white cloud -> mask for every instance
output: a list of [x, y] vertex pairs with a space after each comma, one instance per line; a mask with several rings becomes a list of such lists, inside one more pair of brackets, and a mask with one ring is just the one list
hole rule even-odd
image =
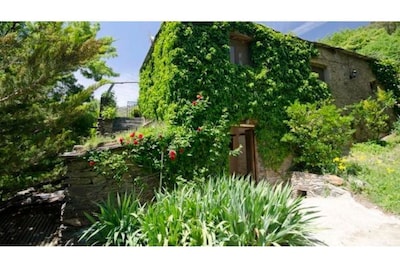
[[328, 22], [306, 22], [301, 25], [290, 31], [297, 35], [302, 35], [319, 27]]

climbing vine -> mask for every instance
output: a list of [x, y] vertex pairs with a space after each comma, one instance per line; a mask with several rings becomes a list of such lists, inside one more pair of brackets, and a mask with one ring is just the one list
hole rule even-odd
[[[289, 147], [280, 141], [287, 129], [283, 122], [287, 117], [285, 109], [297, 99], [301, 102], [312, 102], [329, 98], [330, 94], [326, 84], [318, 80], [311, 72], [309, 63], [311, 57], [317, 56], [318, 50], [310, 43], [289, 35], [281, 34], [259, 24], [238, 22], [205, 22], [197, 23], [167, 22], [162, 24], [154, 44], [143, 65], [140, 74], [140, 88], [139, 105], [144, 117], [167, 121], [177, 112], [180, 101], [195, 99], [198, 92], [210, 99], [210, 106], [203, 120], [214, 121], [218, 120], [225, 110], [229, 125], [234, 125], [245, 119], [252, 119], [258, 122], [255, 131], [260, 153], [265, 165], [269, 167], [278, 167], [289, 151]], [[233, 31], [251, 37], [249, 48], [251, 65], [238, 65], [230, 63], [230, 35]]]

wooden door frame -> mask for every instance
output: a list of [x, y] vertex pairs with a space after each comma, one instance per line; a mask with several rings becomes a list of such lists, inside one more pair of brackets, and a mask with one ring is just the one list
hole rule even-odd
[[[255, 141], [255, 135], [254, 131], [255, 125], [251, 124], [238, 124], [240, 125], [232, 126], [230, 130], [233, 144], [233, 148], [236, 148], [238, 146], [237, 141], [232, 137], [237, 136], [235, 128], [238, 129], [242, 129], [244, 130], [246, 146], [246, 151], [243, 152], [246, 153], [246, 164], [248, 173], [250, 173], [252, 178], [253, 179], [257, 182], [258, 181], [257, 176], [256, 152]], [[230, 159], [230, 161], [232, 160], [234, 159]]]

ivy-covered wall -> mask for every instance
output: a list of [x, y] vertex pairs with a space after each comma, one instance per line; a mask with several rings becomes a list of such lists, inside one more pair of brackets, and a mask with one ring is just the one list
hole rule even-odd
[[[228, 110], [230, 124], [234, 125], [245, 119], [257, 120], [256, 131], [258, 151], [265, 165], [275, 169], [289, 153], [289, 148], [279, 141], [286, 131], [286, 127], [283, 122], [286, 118], [285, 108], [297, 99], [303, 102], [312, 102], [330, 97], [330, 93], [326, 84], [320, 81], [311, 72], [309, 63], [311, 58], [317, 55], [318, 50], [310, 43], [289, 35], [285, 35], [259, 24], [248, 22], [202, 22], [198, 23], [182, 22], [164, 22], [142, 66], [140, 74], [140, 83], [139, 106], [144, 117], [160, 120], [168, 120], [176, 110], [180, 99], [191, 100], [199, 93], [209, 98], [210, 106], [206, 118], [212, 122], [220, 117], [224, 109]], [[234, 31], [252, 38], [249, 46], [251, 63], [250, 67], [230, 63], [230, 35]]]

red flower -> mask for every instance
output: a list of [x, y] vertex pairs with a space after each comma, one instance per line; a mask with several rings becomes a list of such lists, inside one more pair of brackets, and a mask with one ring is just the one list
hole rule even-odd
[[96, 164], [95, 161], [89, 161], [89, 163], [88, 163], [90, 167], [92, 167]]
[[204, 99], [202, 98], [204, 97], [200, 94], [199, 94], [196, 96], [198, 100]]
[[141, 132], [138, 136], [139, 139], [142, 139], [143, 138], [143, 134]]
[[130, 135], [131, 139], [132, 138], [135, 136], [135, 132], [132, 132]]
[[197, 101], [192, 101], [192, 105], [195, 106], [197, 105]]
[[176, 158], [176, 151], [174, 150], [170, 150], [169, 153], [169, 157], [171, 160], [175, 160]]
[[139, 143], [138, 140], [135, 139], [133, 142], [134, 145], [137, 145]]
[[180, 154], [183, 154], [184, 152], [184, 148], [180, 148], [179, 151]]
[[119, 143], [122, 144], [124, 143], [124, 138], [122, 137], [119, 138]]

